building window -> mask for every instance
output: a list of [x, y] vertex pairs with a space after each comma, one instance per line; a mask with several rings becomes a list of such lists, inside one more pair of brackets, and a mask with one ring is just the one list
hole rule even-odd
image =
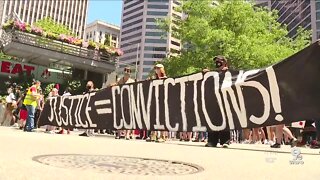
[[89, 35], [87, 33], [86, 38], [87, 39], [89, 39]]
[[166, 52], [166, 47], [155, 47], [147, 46], [143, 49], [146, 51], [161, 51]]
[[145, 61], [144, 60], [143, 65], [154, 65], [155, 63], [155, 61]]
[[155, 25], [146, 25], [146, 29], [160, 29], [159, 26]]
[[177, 5], [181, 5], [181, 3], [177, 0], [173, 0], [173, 3]]
[[121, 48], [123, 48], [129, 46], [135, 45], [142, 42], [141, 41], [140, 39], [135, 41], [134, 41], [121, 44]]
[[[144, 2], [144, 0], [140, 0], [136, 2], [124, 7], [124, 10], [128, 9], [137, 5], [143, 2]], [[125, 2], [125, 4], [126, 4], [126, 3]]]
[[92, 32], [90, 32], [90, 36], [88, 37], [92, 38]]
[[167, 16], [168, 12], [164, 12], [154, 11], [149, 11], [148, 10], [147, 15], [161, 16]]
[[143, 5], [127, 12], [123, 13], [123, 16], [125, 16], [138, 11], [142, 9], [143, 9], [144, 6]]
[[320, 11], [316, 12], [316, 19], [319, 20], [320, 20]]
[[121, 38], [121, 41], [124, 41], [138, 37], [141, 37], [142, 36], [142, 32], [135, 34], [127, 37]]
[[143, 26], [140, 26], [133, 28], [122, 32], [122, 36], [123, 35], [136, 31], [137, 31], [143, 28], [141, 27]]
[[145, 35], [148, 36], [165, 36], [168, 34], [165, 32], [146, 32]]
[[112, 35], [112, 40], [115, 41], [117, 40], [117, 36], [116, 35]]
[[149, 4], [147, 7], [151, 9], [167, 9], [170, 7], [167, 5], [155, 5]]
[[142, 22], [142, 19], [139, 19], [139, 20], [132, 22], [128, 24], [122, 26], [123, 29], [131, 26]]
[[146, 53], [145, 55], [144, 53], [144, 58], [164, 58], [167, 56], [164, 54], [150, 54]]
[[180, 54], [180, 51], [175, 49], [172, 49], [171, 47], [170, 52], [170, 53], [179, 54]]
[[145, 43], [153, 43], [166, 44], [167, 42], [167, 40], [163, 39], [147, 39], [146, 38]]
[[123, 19], [123, 22], [125, 22], [133, 19], [138, 17], [143, 16], [143, 12], [139, 13], [135, 15], [131, 16], [127, 18]]
[[173, 41], [171, 41], [171, 44], [175, 45], [180, 47], [180, 43]]
[[317, 29], [320, 30], [320, 21], [319, 21], [317, 22], [316, 23]]
[[316, 10], [320, 10], [320, 1], [318, 2], [316, 2]]
[[148, 0], [148, 2], [169, 2], [169, 0]]
[[147, 72], [147, 73], [153, 70], [151, 69], [153, 68], [143, 68], [143, 72]]

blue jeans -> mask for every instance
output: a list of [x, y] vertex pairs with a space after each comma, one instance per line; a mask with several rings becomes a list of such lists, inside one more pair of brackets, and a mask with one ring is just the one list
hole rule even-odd
[[28, 116], [26, 122], [26, 131], [32, 131], [30, 130], [34, 129], [34, 119], [35, 111], [35, 107], [31, 105], [26, 105], [27, 113], [28, 111]]

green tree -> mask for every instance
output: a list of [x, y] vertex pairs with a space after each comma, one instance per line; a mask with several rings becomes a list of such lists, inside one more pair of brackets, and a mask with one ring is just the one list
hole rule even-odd
[[52, 18], [48, 17], [47, 17], [40, 20], [35, 23], [35, 26], [42, 28], [45, 32], [50, 33], [58, 34], [73, 35], [71, 30], [66, 26], [62, 24], [56, 23]]
[[213, 68], [212, 58], [216, 55], [224, 55], [229, 59], [231, 67], [235, 69], [248, 69], [264, 67], [275, 63], [295, 53], [310, 44], [310, 31], [298, 30], [299, 35], [294, 39], [288, 37], [286, 27], [277, 22], [277, 12], [257, 7], [247, 1], [219, 1], [219, 3], [212, 4], [212, 0], [194, 0], [190, 1], [185, 1], [179, 10], [188, 15], [182, 20], [174, 19], [174, 23], [169, 19], [159, 24], [173, 36], [181, 39], [183, 45], [183, 49], [180, 55], [167, 57], [163, 62], [166, 67], [167, 73], [171, 76], [178, 76], [200, 71], [204, 68]]

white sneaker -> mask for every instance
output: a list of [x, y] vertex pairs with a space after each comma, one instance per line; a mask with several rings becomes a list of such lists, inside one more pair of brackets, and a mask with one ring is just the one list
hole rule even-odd
[[269, 143], [267, 139], [265, 139], [264, 142], [265, 145], [269, 145]]
[[11, 126], [14, 127], [19, 127], [18, 123], [15, 123]]

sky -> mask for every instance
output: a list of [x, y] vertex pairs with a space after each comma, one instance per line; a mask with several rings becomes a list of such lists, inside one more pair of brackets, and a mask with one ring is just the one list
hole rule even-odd
[[89, 6], [87, 24], [88, 24], [96, 20], [102, 20], [109, 23], [119, 26], [120, 26], [121, 22], [122, 1], [123, 0], [89, 0]]

